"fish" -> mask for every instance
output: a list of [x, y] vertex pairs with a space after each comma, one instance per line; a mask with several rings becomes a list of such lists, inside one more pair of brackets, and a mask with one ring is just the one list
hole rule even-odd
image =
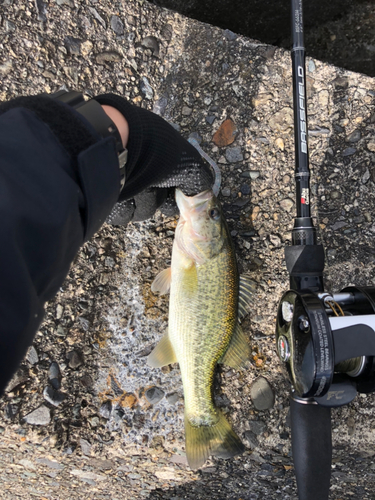
[[222, 458], [229, 458], [243, 452], [245, 448], [220, 409], [213, 404], [213, 382], [216, 365], [220, 363], [236, 368], [245, 366], [250, 357], [250, 347], [239, 321], [245, 315], [253, 297], [254, 282], [246, 276], [239, 276], [234, 248], [225, 218], [218, 200], [210, 189], [194, 196], [185, 196], [181, 190], [176, 189], [176, 202], [180, 212], [172, 250], [171, 267], [158, 274], [151, 286], [151, 291], [163, 294], [170, 292], [168, 328], [165, 334], [148, 357], [150, 367], [158, 368], [173, 363], [179, 363], [183, 385], [184, 399], [185, 447], [188, 463], [191, 469], [199, 469], [211, 455]]

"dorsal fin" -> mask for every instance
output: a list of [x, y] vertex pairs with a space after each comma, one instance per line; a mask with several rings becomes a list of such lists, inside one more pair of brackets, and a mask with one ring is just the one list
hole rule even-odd
[[239, 319], [241, 319], [245, 316], [250, 312], [250, 307], [253, 301], [253, 295], [256, 289], [256, 283], [247, 276], [242, 274], [240, 277], [239, 290], [238, 313]]

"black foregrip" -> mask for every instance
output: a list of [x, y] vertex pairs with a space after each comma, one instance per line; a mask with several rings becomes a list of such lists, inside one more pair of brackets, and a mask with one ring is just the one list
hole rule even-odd
[[[317, 404], [305, 404], [298, 402], [291, 398], [291, 426], [293, 458], [298, 490], [299, 500], [328, 500], [330, 483], [332, 450], [331, 425], [331, 421], [330, 408], [325, 408]], [[301, 400], [305, 403], [309, 400]]]

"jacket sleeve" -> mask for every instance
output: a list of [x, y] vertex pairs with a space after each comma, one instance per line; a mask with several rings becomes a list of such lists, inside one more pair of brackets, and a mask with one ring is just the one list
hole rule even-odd
[[[65, 279], [72, 261], [81, 245], [94, 234], [104, 221], [117, 201], [119, 188], [119, 172], [115, 143], [112, 138], [102, 140], [91, 130], [89, 124], [84, 124], [93, 139], [90, 144], [74, 156], [50, 125], [33, 111], [24, 107], [15, 107], [0, 114], [0, 348], [0, 395], [24, 356], [43, 318], [44, 304], [54, 296]], [[74, 128], [68, 132], [74, 134]]]

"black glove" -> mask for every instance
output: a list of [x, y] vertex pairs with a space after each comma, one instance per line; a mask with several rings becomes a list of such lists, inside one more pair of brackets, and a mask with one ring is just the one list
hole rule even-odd
[[126, 181], [118, 202], [107, 220], [111, 224], [124, 225], [131, 221], [144, 220], [151, 217], [158, 207], [167, 215], [171, 215], [176, 212], [176, 206], [174, 202], [174, 188], [178, 187], [188, 196], [194, 195], [212, 187], [214, 179], [210, 167], [191, 144], [184, 139], [171, 125], [159, 116], [151, 112], [131, 104], [116, 94], [105, 94], [94, 98], [102, 105], [108, 105], [117, 108], [127, 120], [129, 126], [128, 155], [128, 161], [126, 167]]

